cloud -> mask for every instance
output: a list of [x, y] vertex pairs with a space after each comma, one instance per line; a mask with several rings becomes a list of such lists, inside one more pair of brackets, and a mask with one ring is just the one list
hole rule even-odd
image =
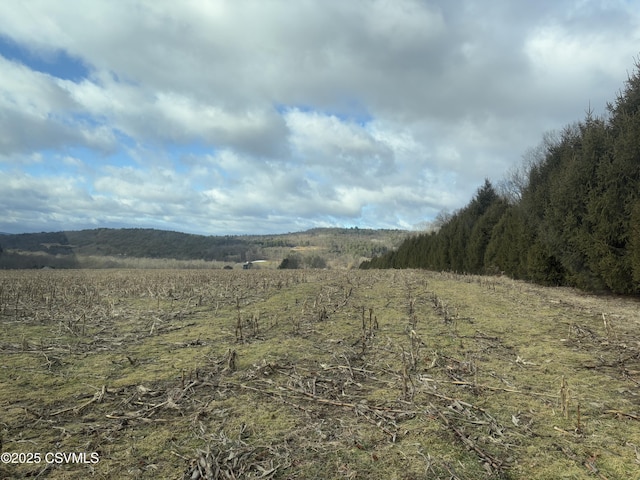
[[0, 69], [4, 73], [0, 78], [0, 142], [0, 154], [5, 155], [37, 151], [43, 149], [62, 149], [69, 145], [82, 145], [100, 150], [107, 151], [115, 148], [114, 139], [107, 128], [89, 124], [76, 116], [83, 113], [81, 107], [69, 94], [64, 87], [66, 82], [39, 72], [33, 71], [18, 63], [0, 57]]
[[387, 174], [394, 169], [394, 151], [365, 126], [338, 117], [317, 112], [304, 112], [298, 109], [292, 109], [286, 113], [285, 118], [290, 134], [289, 142], [296, 157], [312, 169], [319, 170], [318, 174], [329, 174], [333, 177], [343, 178], [348, 175], [348, 181], [353, 183], [368, 182], [382, 174]]
[[640, 30], [639, 2], [615, 1], [463, 2], [410, 0], [244, 1], [179, 2], [143, 0], [129, 3], [94, 0], [89, 9], [81, 0], [53, 1], [0, 2], [0, 15], [4, 19], [0, 40], [0, 208], [11, 213], [0, 224], [0, 231], [50, 230], [101, 225], [146, 226], [215, 234], [289, 231], [321, 225], [409, 227], [466, 204], [486, 176], [496, 181], [549, 131], [580, 119], [589, 105], [600, 115], [622, 85], [637, 53]]

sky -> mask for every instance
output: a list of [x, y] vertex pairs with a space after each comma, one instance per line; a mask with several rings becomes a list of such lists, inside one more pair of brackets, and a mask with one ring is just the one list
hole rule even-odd
[[605, 116], [607, 103], [615, 100], [640, 55], [640, 0], [64, 0], [0, 1], [0, 232], [14, 233], [99, 228], [154, 228], [209, 235], [281, 233], [324, 227], [421, 229], [441, 211], [451, 212], [466, 205], [487, 177], [495, 184], [549, 133], [584, 118], [588, 109]]

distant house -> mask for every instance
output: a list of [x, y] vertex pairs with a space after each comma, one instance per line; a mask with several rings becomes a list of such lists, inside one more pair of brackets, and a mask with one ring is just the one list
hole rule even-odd
[[256, 260], [252, 261], [248, 261], [243, 264], [243, 269], [250, 269], [254, 268], [255, 265], [253, 264], [260, 263], [264, 263], [267, 261], [265, 260]]

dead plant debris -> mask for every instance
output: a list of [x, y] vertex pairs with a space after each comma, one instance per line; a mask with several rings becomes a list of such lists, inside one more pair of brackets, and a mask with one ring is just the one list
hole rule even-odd
[[179, 479], [410, 478], [457, 479], [638, 478], [640, 352], [638, 305], [637, 300], [587, 295], [572, 290], [544, 288], [504, 278], [465, 276], [418, 271], [110, 271], [0, 271], [0, 446], [3, 452], [97, 452], [99, 463], [0, 464], [0, 478], [174, 478]]

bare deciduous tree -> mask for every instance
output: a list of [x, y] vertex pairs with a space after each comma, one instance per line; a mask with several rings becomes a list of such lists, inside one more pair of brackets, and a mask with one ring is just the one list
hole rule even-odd
[[543, 163], [550, 148], [557, 143], [557, 132], [551, 131], [544, 134], [542, 142], [535, 147], [529, 148], [522, 157], [522, 161], [518, 164], [511, 167], [507, 172], [503, 180], [498, 183], [497, 189], [499, 194], [511, 204], [516, 204], [520, 202], [523, 193], [528, 185], [530, 172], [534, 167]]

